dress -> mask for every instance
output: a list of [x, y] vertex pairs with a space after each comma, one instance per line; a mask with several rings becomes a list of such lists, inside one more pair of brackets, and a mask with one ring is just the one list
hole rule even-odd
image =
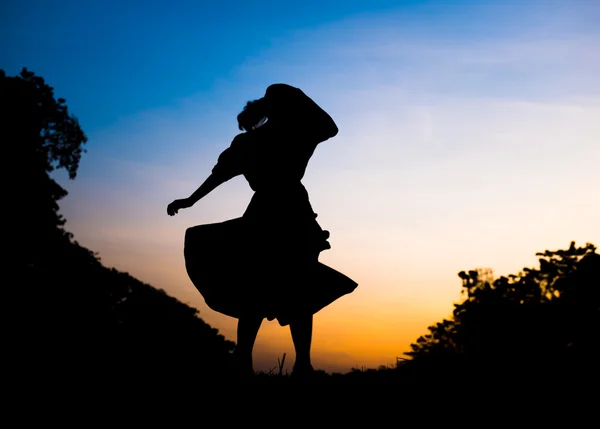
[[340, 297], [352, 292], [358, 285], [354, 280], [318, 261], [320, 252], [329, 248], [329, 232], [322, 229], [312, 208], [307, 191], [301, 181], [310, 158], [323, 137], [291, 130], [287, 122], [270, 118], [266, 124], [255, 130], [242, 133], [235, 137], [229, 148], [222, 152], [212, 173], [226, 180], [242, 174], [255, 192], [242, 217], [218, 223], [199, 225], [186, 229], [184, 253], [188, 275], [211, 309], [233, 317], [256, 316], [278, 321], [284, 327], [296, 316], [314, 314]]

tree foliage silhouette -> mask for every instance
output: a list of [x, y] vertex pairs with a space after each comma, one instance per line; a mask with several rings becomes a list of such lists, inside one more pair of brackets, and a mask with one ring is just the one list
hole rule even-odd
[[19, 137], [20, 144], [12, 146], [30, 155], [29, 161], [39, 163], [36, 168], [43, 166], [44, 171], [50, 172], [57, 168], [65, 169], [71, 179], [75, 178], [83, 150], [82, 146], [87, 142], [87, 138], [80, 126], [78, 121], [68, 110], [65, 99], [61, 98], [56, 99], [54, 95], [54, 89], [46, 83], [43, 78], [23, 68], [18, 76], [10, 77], [0, 69], [0, 78], [2, 82], [2, 99], [6, 106], [11, 108], [5, 111], [11, 120], [10, 124], [21, 129]]
[[91, 378], [125, 382], [135, 376], [166, 379], [185, 375], [187, 381], [221, 378], [234, 345], [201, 319], [198, 310], [123, 272], [103, 266], [98, 256], [75, 241], [73, 235], [65, 230], [66, 219], [60, 214], [58, 201], [68, 194], [50, 175], [57, 169], [64, 169], [70, 179], [75, 179], [87, 138], [75, 117], [70, 114], [65, 99], [54, 97], [53, 89], [40, 77], [24, 68], [18, 76], [9, 77], [0, 69], [1, 122], [5, 137], [9, 136], [7, 151], [13, 177], [7, 183], [7, 200], [16, 210], [7, 229], [8, 259], [12, 281], [4, 290], [8, 331], [4, 343], [5, 357], [14, 368], [13, 374], [21, 380], [56, 375], [62, 379]]
[[429, 333], [421, 337], [411, 346], [412, 351], [407, 353], [415, 363], [435, 362], [456, 363], [479, 374], [496, 372], [504, 376], [508, 373], [519, 377], [528, 376], [541, 376], [551, 370], [564, 373], [576, 366], [582, 371], [596, 371], [599, 354], [600, 314], [600, 258], [594, 245], [589, 243], [582, 247], [577, 247], [573, 241], [567, 250], [546, 251], [535, 254], [539, 257], [539, 268], [524, 268], [519, 274], [504, 276], [494, 279], [489, 270], [462, 271], [458, 274], [463, 283], [464, 301], [455, 305], [452, 318], [429, 327]]
[[67, 195], [67, 191], [58, 184], [49, 174], [56, 169], [64, 169], [71, 180], [75, 178], [87, 138], [75, 117], [71, 115], [64, 99], [55, 97], [53, 88], [46, 83], [43, 78], [23, 68], [19, 75], [11, 77], [0, 69], [1, 121], [4, 135], [8, 137], [6, 147], [11, 169], [16, 174], [6, 187], [10, 204], [19, 210], [18, 216], [12, 216], [12, 226], [9, 231], [9, 240], [16, 262], [31, 264], [37, 264], [41, 257], [47, 257], [50, 250], [58, 240], [70, 239], [70, 235], [63, 230], [65, 220], [59, 213], [58, 201]]

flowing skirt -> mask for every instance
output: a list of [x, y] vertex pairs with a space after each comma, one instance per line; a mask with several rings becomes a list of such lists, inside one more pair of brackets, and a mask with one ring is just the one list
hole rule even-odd
[[192, 282], [204, 298], [207, 305], [213, 310], [235, 318], [246, 316], [260, 316], [271, 320], [276, 319], [284, 327], [296, 316], [314, 314], [341, 297], [354, 291], [357, 286], [355, 281], [334, 269], [318, 261], [318, 250], [313, 256], [307, 255], [305, 250], [293, 248], [296, 244], [286, 245], [286, 237], [276, 230], [271, 234], [260, 233], [243, 217], [222, 222], [195, 226], [186, 229], [184, 251], [186, 270]]

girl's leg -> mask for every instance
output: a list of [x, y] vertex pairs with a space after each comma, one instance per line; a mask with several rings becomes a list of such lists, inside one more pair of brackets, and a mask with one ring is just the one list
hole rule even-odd
[[238, 371], [243, 375], [252, 375], [254, 372], [253, 367], [252, 354], [255, 341], [262, 323], [263, 318], [254, 316], [239, 317], [237, 328], [237, 343], [234, 354]]
[[313, 324], [313, 315], [311, 314], [306, 316], [302, 316], [294, 319], [290, 324], [290, 329], [296, 355], [295, 363], [292, 371], [298, 375], [302, 375], [313, 371], [311, 363], [311, 347]]

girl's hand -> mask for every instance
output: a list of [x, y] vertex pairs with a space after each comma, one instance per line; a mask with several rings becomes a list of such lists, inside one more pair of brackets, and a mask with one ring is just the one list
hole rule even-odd
[[191, 207], [191, 205], [189, 199], [185, 198], [186, 199], [181, 199], [175, 200], [167, 206], [167, 214], [170, 216], [177, 214], [180, 209]]

